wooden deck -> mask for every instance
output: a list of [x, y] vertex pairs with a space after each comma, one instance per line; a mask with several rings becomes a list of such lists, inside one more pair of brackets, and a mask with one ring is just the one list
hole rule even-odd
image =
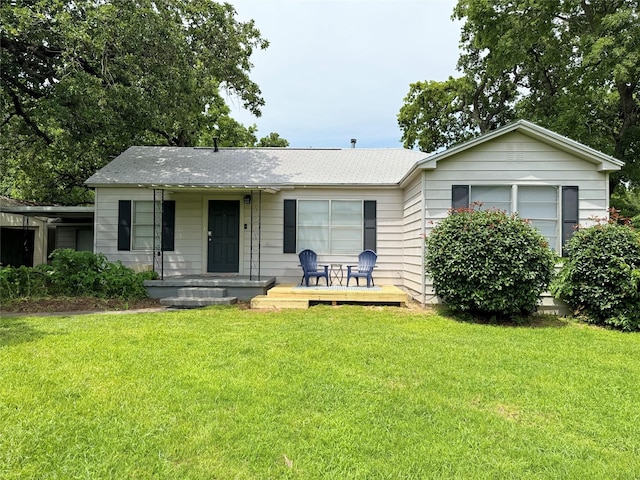
[[384, 304], [390, 304], [404, 306], [407, 301], [407, 293], [392, 285], [385, 285], [368, 288], [364, 287], [318, 286], [305, 287], [300, 285], [290, 284], [279, 284], [268, 290], [267, 294], [254, 297], [251, 301], [251, 308], [260, 309], [287, 308], [308, 308], [311, 304], [320, 303], [328, 303], [334, 305], [341, 303]]

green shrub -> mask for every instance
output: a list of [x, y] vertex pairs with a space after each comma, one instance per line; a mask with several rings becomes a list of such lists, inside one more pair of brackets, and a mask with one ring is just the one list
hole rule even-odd
[[432, 277], [435, 291], [453, 311], [513, 318], [536, 311], [540, 295], [547, 287], [552, 277], [556, 257], [541, 234], [526, 221], [517, 216], [494, 210], [484, 211], [465, 209], [451, 212], [449, 216], [437, 225], [426, 239], [426, 272]]
[[154, 278], [155, 272], [136, 273], [131, 269], [125, 266], [120, 262], [109, 262], [104, 254], [100, 253], [82, 252], [66, 249], [54, 250], [51, 256], [51, 269], [49, 273], [52, 294], [66, 296], [91, 296], [105, 298], [137, 299], [146, 297], [147, 293], [143, 285], [145, 279]]
[[131, 269], [125, 266], [120, 262], [106, 264], [101, 276], [101, 283], [104, 297], [109, 298], [119, 298], [131, 300], [135, 299], [146, 298], [148, 294], [143, 284], [144, 280], [148, 280], [157, 278], [156, 272], [151, 271], [136, 273]]
[[32, 268], [24, 266], [16, 267], [7, 266], [0, 268], [0, 300], [5, 301], [18, 298], [31, 297], [47, 297], [47, 277], [45, 271], [47, 269], [40, 267], [36, 268]]
[[624, 330], [640, 330], [640, 234], [628, 225], [617, 224], [614, 218], [610, 223], [600, 223], [592, 227], [577, 231], [566, 245], [567, 255], [560, 273], [551, 286], [552, 293], [569, 304], [579, 318], [591, 323], [618, 328]]
[[107, 261], [103, 254], [96, 254], [86, 251], [76, 251], [69, 249], [57, 249], [50, 255], [51, 263], [51, 269], [49, 273], [49, 278], [51, 285], [51, 294], [61, 296], [94, 296], [101, 297], [101, 274]]
[[40, 298], [50, 296], [87, 296], [103, 298], [120, 298], [126, 300], [145, 298], [148, 294], [143, 284], [144, 280], [158, 278], [154, 271], [138, 273], [118, 262], [109, 262], [103, 254], [94, 254], [90, 252], [80, 252], [68, 249], [58, 249], [51, 254], [51, 265], [40, 265], [34, 268], [22, 267], [0, 267], [0, 300], [5, 301], [21, 298]]
[[627, 188], [623, 185], [617, 185], [611, 197], [610, 201], [611, 205], [611, 208], [616, 210], [622, 218], [631, 218], [640, 216], [640, 187], [631, 188]]

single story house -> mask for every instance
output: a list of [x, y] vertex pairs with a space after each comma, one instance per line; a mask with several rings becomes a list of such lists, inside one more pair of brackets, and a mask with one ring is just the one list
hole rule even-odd
[[278, 283], [299, 283], [301, 274], [297, 253], [308, 247], [318, 252], [320, 262], [352, 264], [363, 249], [374, 249], [379, 256], [375, 272], [375, 284], [394, 284], [422, 303], [437, 301], [424, 271], [424, 235], [454, 207], [468, 206], [474, 202], [519, 214], [533, 222], [558, 252], [578, 224], [585, 225], [608, 214], [609, 174], [620, 169], [623, 162], [526, 121], [519, 121], [441, 152], [431, 154], [404, 149], [339, 149], [251, 148], [131, 147], [87, 180], [87, 185], [95, 188], [95, 227], [94, 250], [134, 267], [156, 269], [163, 277], [209, 275], [274, 276]]

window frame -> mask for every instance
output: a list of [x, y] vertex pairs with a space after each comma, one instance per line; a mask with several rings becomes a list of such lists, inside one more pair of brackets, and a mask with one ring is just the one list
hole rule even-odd
[[[132, 200], [131, 225], [131, 229], [130, 250], [136, 252], [142, 252], [153, 251], [154, 247], [154, 234], [153, 236], [155, 222], [154, 215], [154, 201], [148, 200]], [[151, 219], [150, 223], [147, 222], [137, 221], [137, 207], [142, 205], [151, 207], [150, 212], [146, 211], [140, 213], [146, 213], [151, 215]], [[151, 229], [151, 236], [147, 235], [137, 235], [138, 231], [146, 227]], [[144, 245], [144, 248], [138, 248], [143, 245], [137, 245], [137, 243], [146, 243], [142, 240], [145, 238], [151, 238], [151, 245]]]
[[[521, 214], [519, 209], [520, 203], [519, 190], [524, 188], [547, 187], [555, 189], [556, 195], [555, 216], [553, 220], [555, 225], [554, 234], [555, 242], [536, 227], [548, 241], [551, 249], [557, 252], [562, 252], [565, 244], [570, 236], [567, 232], [569, 223], [574, 229], [577, 225], [579, 214], [579, 187], [553, 184], [516, 183], [512, 184], [495, 183], [472, 183], [463, 185], [452, 185], [452, 209], [469, 208], [472, 204], [473, 188], [483, 187], [488, 188], [492, 187], [510, 189], [510, 212]], [[535, 228], [534, 220], [547, 221], [551, 219], [531, 218], [521, 215], [521, 218], [529, 220]], [[572, 193], [573, 197], [567, 201], [565, 193]], [[567, 211], [576, 210], [570, 216]]]
[[[152, 213], [152, 223], [150, 224], [139, 222], [134, 223], [136, 208], [136, 204], [145, 203], [155, 204], [154, 200], [147, 200], [138, 199], [134, 200], [118, 200], [117, 251], [146, 252], [154, 251], [154, 246], [153, 241], [151, 246], [143, 248], [134, 248], [135, 236], [136, 227], [149, 226], [155, 231], [155, 215]], [[163, 200], [162, 205], [161, 250], [166, 252], [171, 251], [175, 251], [175, 227], [176, 205], [175, 200]]]
[[[356, 200], [350, 199], [303, 199], [297, 200], [296, 238], [300, 244], [299, 249], [311, 248], [319, 254], [330, 255], [347, 255], [358, 254], [363, 250], [364, 240], [364, 200], [360, 199]], [[318, 225], [311, 225], [302, 218], [301, 214], [304, 214], [301, 204], [312, 202], [322, 202], [327, 204], [327, 211], [328, 217], [325, 224], [324, 222]], [[337, 203], [347, 203], [358, 204], [359, 208], [358, 224], [346, 225], [348, 224], [340, 225], [335, 219], [339, 213], [335, 211], [334, 205]], [[324, 230], [323, 234], [326, 236], [326, 244], [323, 248], [313, 245], [306, 245], [302, 243], [300, 239], [304, 237], [300, 231], [306, 228], [317, 230]], [[352, 249], [342, 249], [336, 248], [335, 240], [339, 232], [348, 232], [352, 232], [356, 231], [359, 238], [359, 244]]]
[[[330, 222], [327, 228], [327, 243], [329, 246], [328, 251], [320, 250], [320, 253], [331, 255], [352, 255], [366, 249], [376, 251], [377, 245], [377, 200], [344, 198], [333, 199], [321, 198], [285, 198], [283, 201], [283, 253], [297, 253], [301, 250], [299, 234], [299, 202], [304, 201], [320, 201], [327, 202], [330, 210], [332, 206], [331, 201], [337, 201], [358, 202], [360, 205], [360, 224], [357, 228], [360, 235], [359, 247], [354, 247], [354, 250], [347, 253], [336, 251], [338, 253], [331, 253], [331, 249], [329, 229], [332, 225]], [[357, 227], [352, 227], [344, 226], [345, 229], [352, 229]], [[341, 228], [335, 225], [333, 230]]]

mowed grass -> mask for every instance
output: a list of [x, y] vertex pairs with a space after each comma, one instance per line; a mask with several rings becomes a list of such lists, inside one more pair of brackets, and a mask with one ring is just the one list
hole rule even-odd
[[146, 314], [0, 319], [0, 479], [272, 479], [276, 478], [315, 479], [625, 479], [640, 478], [640, 335], [615, 332], [552, 319], [544, 327], [509, 327], [461, 322], [432, 313], [394, 308], [316, 306], [306, 311], [260, 312], [228, 308]]

